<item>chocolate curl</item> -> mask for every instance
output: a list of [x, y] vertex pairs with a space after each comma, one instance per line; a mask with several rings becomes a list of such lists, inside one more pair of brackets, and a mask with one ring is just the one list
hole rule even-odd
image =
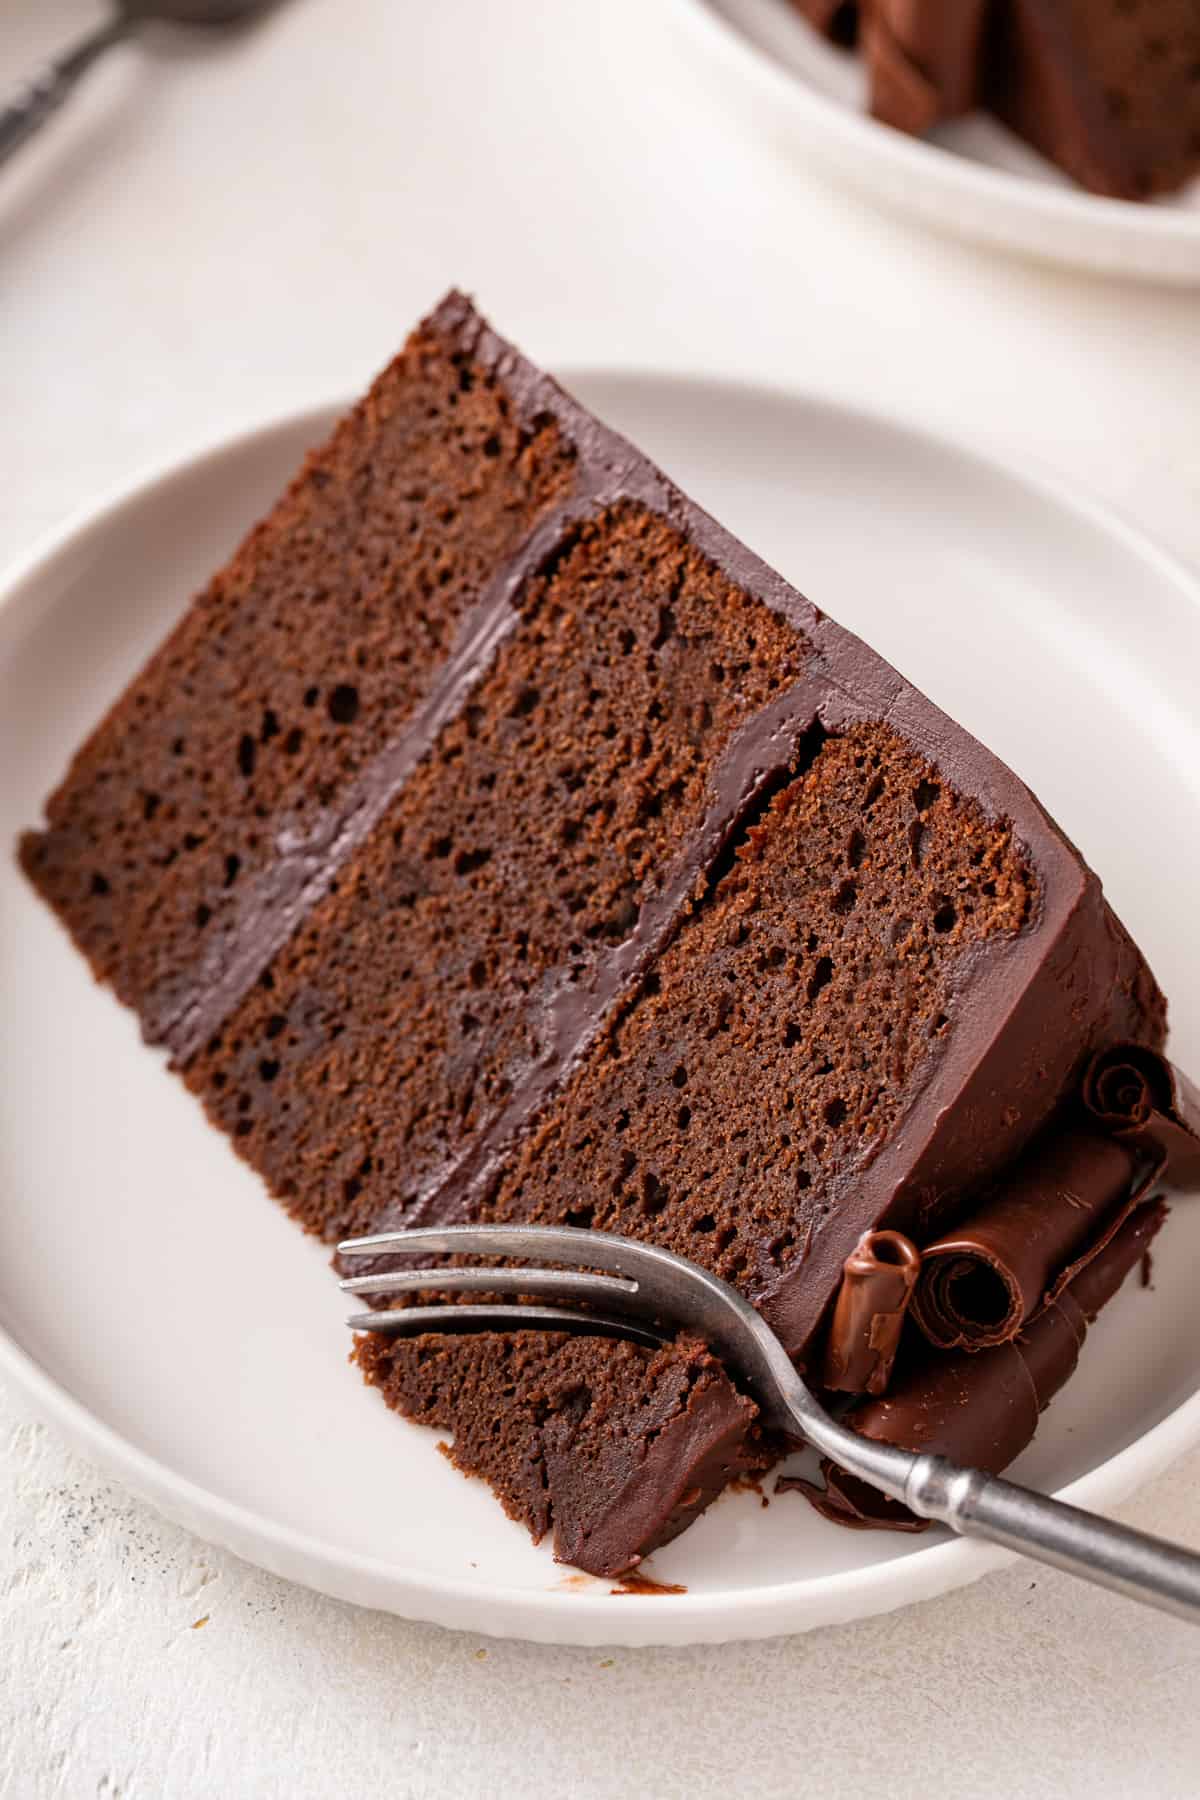
[[1042, 1313], [1111, 1239], [1163, 1169], [1161, 1151], [1151, 1161], [1144, 1146], [1125, 1143], [1092, 1129], [1068, 1126], [1039, 1141], [972, 1218], [923, 1249], [920, 1278], [912, 1302], [912, 1317], [929, 1341], [941, 1349], [981, 1350], [1010, 1340]]
[[942, 116], [941, 97], [935, 84], [894, 35], [883, 18], [871, 13], [862, 27], [862, 43], [870, 80], [870, 109], [873, 117], [896, 129], [915, 136], [924, 135]]
[[1116, 1141], [1166, 1157], [1165, 1177], [1174, 1185], [1186, 1187], [1200, 1185], [1200, 1089], [1162, 1055], [1148, 1047], [1124, 1043], [1096, 1055], [1085, 1073], [1082, 1092], [1084, 1107]]
[[[1144, 1254], [1167, 1214], [1160, 1199], [1141, 1206], [1021, 1337], [977, 1354], [934, 1355], [908, 1367], [885, 1398], [865, 1402], [849, 1418], [855, 1430], [873, 1441], [945, 1456], [962, 1465], [998, 1474], [1031, 1442], [1041, 1412], [1073, 1373], [1088, 1327]], [[801, 1490], [824, 1517], [851, 1528], [886, 1528], [913, 1532], [929, 1524], [825, 1458], [820, 1467], [827, 1487], [785, 1477], [776, 1486]]]
[[992, 0], [872, 0], [870, 10], [905, 54], [921, 67], [937, 91], [938, 119], [954, 117], [969, 111], [979, 103], [984, 67], [985, 28]]
[[967, 112], [979, 102], [984, 71], [985, 29], [993, 0], [792, 0], [794, 4], [818, 31], [842, 47], [851, 48], [862, 38], [871, 88], [871, 109], [875, 116], [906, 130], [923, 130], [931, 123]]
[[904, 1320], [921, 1265], [920, 1254], [908, 1238], [896, 1231], [867, 1231], [845, 1262], [827, 1342], [824, 1367], [825, 1387], [838, 1391], [882, 1395], [888, 1386]]
[[856, 42], [859, 25], [859, 6], [846, 0], [792, 0], [796, 7], [818, 31], [843, 47], [850, 48]]
[[870, 79], [870, 109], [873, 116], [905, 132], [920, 135], [937, 122], [968, 112], [978, 101], [983, 68], [983, 32], [989, 0], [872, 0], [864, 9], [861, 36]]

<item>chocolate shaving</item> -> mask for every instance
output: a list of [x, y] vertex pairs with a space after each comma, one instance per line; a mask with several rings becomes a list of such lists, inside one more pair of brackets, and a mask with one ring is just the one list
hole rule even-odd
[[[960, 1464], [995, 1474], [1007, 1466], [1031, 1441], [1041, 1412], [1072, 1374], [1088, 1327], [1142, 1257], [1167, 1214], [1164, 1201], [1143, 1203], [1079, 1272], [1070, 1286], [1018, 1337], [977, 1354], [929, 1355], [911, 1360], [886, 1397], [865, 1402], [850, 1418], [855, 1430], [871, 1440], [949, 1457]], [[826, 1489], [794, 1478], [783, 1478], [775, 1490], [801, 1490], [824, 1517], [851, 1528], [926, 1529], [926, 1523], [826, 1458], [820, 1466]]]
[[909, 1239], [897, 1231], [866, 1232], [845, 1262], [825, 1350], [824, 1379], [826, 1387], [836, 1391], [882, 1395], [886, 1390], [899, 1345], [903, 1323], [920, 1269], [920, 1255]]
[[1125, 1143], [1089, 1127], [1061, 1126], [1033, 1146], [972, 1218], [923, 1249], [921, 1273], [912, 1303], [912, 1317], [930, 1342], [942, 1349], [979, 1350], [1011, 1340], [1042, 1313], [1104, 1247], [1162, 1172], [1163, 1156], [1148, 1145]]
[[1096, 1055], [1085, 1073], [1082, 1091], [1083, 1107], [1117, 1141], [1166, 1158], [1165, 1178], [1173, 1185], [1184, 1187], [1200, 1185], [1200, 1089], [1158, 1051], [1127, 1042]]
[[863, 45], [870, 73], [872, 115], [880, 121], [912, 135], [922, 135], [934, 125], [943, 114], [938, 89], [888, 27], [886, 20], [871, 14], [862, 29]]
[[980, 102], [985, 65], [986, 28], [991, 10], [990, 0], [945, 0], [940, 6], [913, 5], [911, 0], [859, 0], [852, 6], [841, 0], [793, 0], [799, 11], [826, 37], [849, 48], [860, 39], [867, 63], [871, 114], [906, 131], [921, 132], [938, 121], [964, 114]]

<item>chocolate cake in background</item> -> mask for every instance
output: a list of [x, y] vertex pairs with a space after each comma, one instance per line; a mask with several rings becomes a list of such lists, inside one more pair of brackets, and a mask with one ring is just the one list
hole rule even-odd
[[[302, 470], [78, 753], [20, 854], [30, 878], [242, 1155], [300, 1223], [327, 1240], [419, 1222], [514, 1220], [593, 1226], [667, 1245], [719, 1272], [749, 1296], [817, 1376], [844, 1266], [866, 1232], [905, 1233], [919, 1255], [1075, 1124], [1082, 1081], [1104, 1052], [1124, 1059], [1098, 1082], [1119, 1129], [1155, 1132], [1163, 1119], [1187, 1139], [1189, 1094], [1137, 1060], [1162, 1046], [1166, 1007], [1144, 961], [1103, 900], [1097, 879], [1017, 778], [861, 643], [812, 606], [451, 295]], [[583, 1568], [617, 1574], [684, 1527], [730, 1477], [771, 1461], [753, 1409], [703, 1347], [685, 1340], [656, 1353], [614, 1340], [530, 1332], [507, 1338], [360, 1339], [358, 1366], [396, 1409], [453, 1435], [455, 1462], [490, 1481], [509, 1512]], [[1125, 1191], [1062, 1254], [1074, 1268], [1143, 1200], [1163, 1161], [1138, 1149]], [[897, 1369], [947, 1356], [906, 1322]]]
[[817, 28], [843, 47], [859, 46], [868, 67], [871, 112], [885, 122], [915, 135], [978, 106], [986, 106], [1084, 187], [1103, 195], [1138, 201], [1176, 190], [1200, 170], [1200, 8], [1194, 0], [791, 0]]

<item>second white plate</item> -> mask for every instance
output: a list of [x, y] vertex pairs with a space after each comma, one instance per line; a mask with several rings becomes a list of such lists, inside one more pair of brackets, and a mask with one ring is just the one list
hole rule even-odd
[[675, 0], [681, 34], [690, 39], [731, 105], [740, 105], [752, 130], [763, 130], [879, 203], [938, 229], [1027, 256], [1126, 277], [1177, 284], [1200, 283], [1200, 179], [1181, 193], [1146, 206], [1094, 196], [1079, 188], [997, 122], [980, 113], [942, 127], [930, 140], [915, 140], [872, 120], [868, 114], [861, 60], [827, 44], [786, 0]]
[[[725, 1496], [653, 1566], [684, 1595], [614, 1597], [608, 1584], [562, 1570], [436, 1452], [434, 1436], [396, 1421], [345, 1365], [344, 1307], [319, 1246], [302, 1238], [139, 1038], [135, 1021], [102, 991], [12, 864], [13, 837], [34, 820], [75, 745], [329, 423], [328, 409], [277, 423], [160, 476], [56, 538], [0, 595], [0, 1368], [95, 1459], [193, 1530], [276, 1572], [350, 1600], [477, 1631], [579, 1643], [685, 1643], [795, 1631], [901, 1605], [969, 1580], [1004, 1558], [976, 1544], [840, 1532], [794, 1497]], [[1194, 963], [1195, 896], [1200, 892], [1200, 736], [1190, 689], [1200, 657], [1197, 586], [1170, 560], [1089, 503], [905, 427], [804, 399], [718, 382], [629, 374], [567, 375], [582, 399], [646, 447], [686, 488], [846, 624], [858, 630], [1029, 779], [1095, 865], [1172, 998], [1176, 1054], [1200, 1069], [1200, 1002]], [[1200, 1316], [1190, 1271], [1200, 1254], [1200, 1207], [1181, 1202], [1162, 1237], [1153, 1295], [1128, 1286], [1094, 1329], [1077, 1378], [1054, 1404], [1018, 1474], [1106, 1507], [1200, 1438]]]

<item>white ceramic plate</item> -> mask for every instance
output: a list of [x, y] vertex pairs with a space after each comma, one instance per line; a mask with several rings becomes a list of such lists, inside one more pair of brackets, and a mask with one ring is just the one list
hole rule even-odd
[[753, 125], [875, 200], [933, 227], [1024, 255], [1139, 279], [1185, 284], [1200, 282], [1200, 180], [1181, 193], [1145, 206], [1086, 194], [996, 121], [980, 113], [940, 128], [930, 141], [914, 140], [870, 119], [865, 110], [865, 83], [860, 60], [825, 43], [786, 0], [674, 0], [683, 41], [691, 40], [730, 104], [741, 104]]
[[[158, 477], [63, 533], [6, 586], [0, 611], [0, 1317], [0, 1367], [95, 1460], [192, 1529], [283, 1575], [355, 1601], [478, 1631], [584, 1643], [688, 1642], [788, 1632], [898, 1606], [969, 1580], [1004, 1558], [978, 1545], [844, 1532], [823, 1522], [797, 1497], [727, 1496], [652, 1565], [686, 1595], [633, 1598], [559, 1567], [437, 1453], [433, 1435], [396, 1421], [345, 1365], [344, 1307], [321, 1249], [296, 1231], [140, 1038], [133, 1018], [93, 984], [54, 920], [17, 875], [9, 852], [87, 729], [328, 424], [328, 410], [277, 423]], [[1200, 741], [1189, 687], [1200, 661], [1197, 588], [1169, 559], [1088, 503], [904, 427], [801, 398], [684, 377], [585, 373], [567, 378], [580, 397], [653, 453], [691, 492], [848, 625], [860, 631], [1032, 781], [1098, 867], [1173, 998], [1179, 1057], [1200, 1068], [1200, 1003], [1194, 968], [1195, 895], [1200, 891]], [[1154, 1295], [1125, 1290], [1098, 1324], [1078, 1377], [1055, 1405], [1019, 1473], [1097, 1506], [1110, 1505], [1200, 1437], [1200, 1322], [1190, 1270], [1200, 1253], [1200, 1208], [1181, 1204], [1161, 1240]]]

